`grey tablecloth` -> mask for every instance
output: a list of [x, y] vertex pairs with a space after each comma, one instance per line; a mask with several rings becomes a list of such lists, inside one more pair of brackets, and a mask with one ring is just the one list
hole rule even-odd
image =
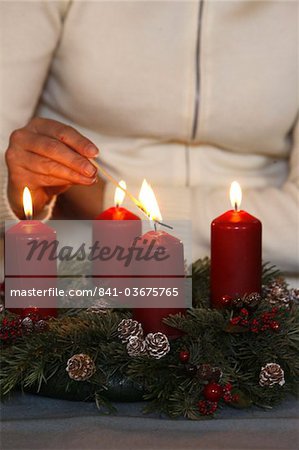
[[1, 412], [2, 420], [1, 449], [29, 450], [92, 450], [96, 449], [119, 450], [159, 449], [180, 450], [194, 449], [215, 450], [291, 450], [299, 448], [298, 417], [298, 404], [293, 400], [285, 401], [283, 405], [268, 412], [258, 409], [254, 409], [238, 411], [230, 408], [223, 410], [217, 419], [197, 422], [182, 420], [171, 420], [152, 415], [144, 417], [141, 412], [143, 404], [117, 404], [119, 410], [117, 416], [101, 416], [93, 403], [71, 402], [29, 395], [18, 394], [2, 405]]

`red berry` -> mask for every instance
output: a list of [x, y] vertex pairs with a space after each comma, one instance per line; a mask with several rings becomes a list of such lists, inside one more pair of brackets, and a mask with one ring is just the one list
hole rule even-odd
[[223, 388], [217, 383], [210, 383], [206, 385], [203, 390], [203, 394], [206, 399], [212, 402], [218, 402], [222, 396], [223, 394]]
[[232, 301], [233, 300], [231, 296], [227, 295], [225, 295], [221, 297], [220, 302], [219, 302], [222, 307], [229, 307], [231, 305]]
[[187, 351], [180, 351], [179, 356], [180, 361], [184, 363], [188, 362], [190, 357], [190, 353]]
[[202, 400], [198, 402], [198, 404], [199, 412], [203, 415], [212, 415], [216, 411], [218, 407], [218, 403], [205, 400]]
[[244, 326], [248, 326], [249, 322], [248, 320], [242, 319], [241, 321], [241, 325]]
[[240, 321], [241, 320], [239, 316], [235, 317], [231, 319], [230, 318], [230, 323], [233, 325], [238, 325]]
[[231, 383], [227, 383], [224, 387], [223, 390], [230, 392], [232, 389], [232, 384]]
[[231, 393], [228, 393], [224, 394], [223, 398], [226, 403], [230, 403], [232, 401], [232, 397]]
[[279, 331], [280, 327], [280, 324], [276, 321], [272, 321], [270, 325], [271, 329], [274, 331]]

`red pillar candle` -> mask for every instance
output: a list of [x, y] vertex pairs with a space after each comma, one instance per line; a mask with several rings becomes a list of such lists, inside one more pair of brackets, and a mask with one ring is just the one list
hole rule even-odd
[[226, 296], [232, 297], [241, 296], [255, 292], [261, 293], [261, 276], [262, 272], [261, 257], [261, 247], [262, 225], [260, 221], [245, 211], [239, 209], [242, 194], [241, 189], [237, 182], [233, 182], [231, 188], [231, 201], [234, 209], [228, 211], [214, 220], [211, 225], [211, 302], [213, 307], [218, 308], [223, 307], [223, 298]]
[[[141, 296], [137, 299], [141, 306], [133, 309], [133, 318], [141, 323], [145, 334], [152, 332], [161, 332], [172, 338], [180, 336], [181, 332], [163, 323], [163, 319], [170, 314], [185, 313], [186, 309], [185, 307], [184, 254], [183, 244], [180, 240], [166, 232], [161, 230], [152, 230], [140, 237], [141, 245], [144, 254], [150, 247], [152, 255], [162, 249], [167, 258], [160, 260], [158, 258], [140, 262], [136, 267], [140, 277], [140, 287], [145, 288], [153, 288], [153, 293], [148, 296]], [[154, 194], [150, 186], [144, 181], [140, 193], [139, 199], [149, 213], [151, 218], [155, 218], [161, 221], [161, 214]], [[159, 302], [159, 307], [151, 307], [151, 303], [155, 303]], [[155, 296], [154, 288], [158, 293], [163, 292], [162, 295]], [[174, 294], [173, 287], [178, 292], [178, 296]], [[167, 295], [167, 289], [170, 289], [170, 295]], [[163, 308], [163, 304], [168, 305]]]
[[[152, 294], [145, 296], [140, 296], [138, 300], [143, 307], [133, 309], [133, 313], [134, 319], [141, 322], [145, 335], [151, 332], [161, 332], [172, 338], [180, 336], [182, 333], [177, 329], [170, 327], [163, 323], [163, 319], [172, 314], [185, 313], [186, 309], [185, 306], [184, 263], [184, 251], [182, 242], [175, 237], [164, 231], [159, 230], [146, 232], [140, 239], [144, 255], [150, 247], [151, 249], [151, 255], [163, 248], [166, 259], [161, 261], [154, 259], [140, 262], [138, 271], [139, 277], [139, 288], [152, 289]], [[159, 303], [159, 307], [151, 307], [151, 302]], [[168, 305], [163, 308], [163, 304]], [[155, 290], [158, 294], [156, 297]]]
[[[43, 241], [50, 243], [56, 240], [56, 232], [46, 224], [36, 220], [30, 220], [32, 216], [32, 204], [31, 195], [29, 189], [24, 189], [23, 199], [25, 214], [28, 219], [21, 221], [7, 230], [5, 234], [5, 265], [6, 287], [6, 303], [9, 310], [14, 313], [23, 315], [32, 312], [36, 313], [43, 317], [57, 315], [55, 291], [56, 283], [57, 269], [56, 258], [49, 257], [51, 249], [45, 251], [41, 258], [38, 258], [39, 252], [35, 251], [29, 259], [28, 258], [32, 249], [31, 244], [33, 241], [37, 244]], [[11, 295], [11, 288], [22, 291], [21, 295]], [[10, 303], [13, 307], [9, 307]]]
[[[115, 206], [104, 211], [98, 215], [93, 223], [93, 246], [99, 245], [103, 249], [104, 246], [112, 252], [118, 246], [128, 249], [132, 244], [135, 238], [140, 237], [142, 230], [142, 223], [139, 217], [125, 208], [120, 206], [125, 196], [124, 191], [118, 187], [115, 192]], [[109, 284], [112, 288], [129, 287], [129, 279], [121, 278], [130, 276], [131, 267], [126, 267], [123, 262], [115, 258], [105, 260], [105, 258], [95, 258], [92, 263], [92, 271], [95, 285], [100, 286]], [[126, 185], [124, 181], [120, 181], [119, 185], [126, 189]], [[113, 282], [108, 279], [114, 278]]]

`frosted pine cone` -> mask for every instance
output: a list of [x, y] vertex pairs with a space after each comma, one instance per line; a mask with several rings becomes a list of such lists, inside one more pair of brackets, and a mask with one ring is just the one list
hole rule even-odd
[[283, 307], [289, 309], [291, 305], [290, 295], [285, 280], [282, 278], [276, 278], [269, 286], [264, 287], [264, 291], [266, 299], [271, 305], [279, 308]]
[[146, 354], [146, 350], [145, 341], [141, 339], [140, 338], [140, 337], [135, 335], [130, 337], [128, 342], [127, 343], [127, 351], [129, 356], [134, 357], [142, 356], [142, 355]]
[[289, 292], [290, 303], [291, 302], [297, 304], [299, 304], [299, 289], [297, 288], [292, 288]]
[[150, 333], [146, 336], [145, 340], [145, 344], [148, 355], [156, 359], [159, 359], [164, 356], [170, 351], [170, 347], [169, 342], [167, 336], [160, 332], [156, 332], [158, 333]]
[[255, 308], [261, 301], [261, 296], [259, 293], [255, 292], [252, 293], [244, 297], [243, 302], [244, 306], [246, 307]]
[[285, 385], [284, 372], [280, 365], [275, 363], [268, 363], [261, 369], [259, 381], [260, 386], [264, 387], [268, 387], [272, 388], [274, 385], [278, 384], [281, 386]]
[[95, 373], [96, 369], [95, 365], [91, 357], [85, 354], [75, 354], [67, 361], [67, 365], [66, 370], [70, 378], [79, 381], [84, 381], [90, 378]]
[[32, 319], [30, 317], [26, 316], [21, 322], [22, 328], [25, 334], [29, 334], [33, 332], [34, 328], [34, 323]]
[[197, 368], [197, 376], [202, 380], [206, 381], [210, 381], [212, 380], [218, 382], [222, 376], [223, 374], [222, 370], [218, 367], [213, 367], [209, 364], [200, 364]]
[[238, 309], [241, 309], [242, 307], [249, 308], [255, 308], [260, 303], [261, 299], [261, 297], [259, 293], [255, 292], [252, 293], [248, 295], [244, 295], [243, 297], [237, 297], [232, 300], [232, 306]]
[[122, 342], [122, 343], [126, 343], [129, 341], [130, 337], [135, 336], [139, 337], [139, 339], [143, 339], [143, 331], [142, 327], [140, 323], [132, 319], [124, 319], [119, 323], [118, 328], [119, 335], [118, 333], [118, 335]]

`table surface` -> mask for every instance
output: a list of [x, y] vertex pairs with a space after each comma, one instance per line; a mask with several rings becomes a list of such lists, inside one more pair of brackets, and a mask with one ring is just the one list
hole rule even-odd
[[236, 410], [232, 408], [225, 408], [216, 419], [200, 421], [172, 420], [156, 415], [142, 415], [143, 403], [131, 403], [117, 404], [118, 411], [117, 415], [107, 416], [100, 415], [94, 403], [72, 402], [26, 394], [15, 394], [12, 398], [1, 405], [1, 450], [35, 450], [92, 450], [96, 449], [111, 450], [137, 450], [141, 449], [178, 450], [200, 449], [211, 450], [294, 450], [299, 448], [298, 403], [292, 399], [287, 400], [277, 408], [267, 411], [256, 408], [245, 410]]

